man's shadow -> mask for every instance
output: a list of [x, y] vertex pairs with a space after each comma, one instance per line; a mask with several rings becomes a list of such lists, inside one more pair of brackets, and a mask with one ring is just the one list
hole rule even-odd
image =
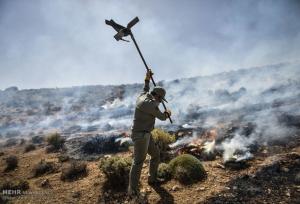
[[160, 185], [152, 185], [154, 186], [150, 186], [157, 192], [155, 193], [158, 193], [160, 197], [160, 200], [156, 203], [167, 204], [173, 204], [174, 202], [174, 197], [164, 188]]

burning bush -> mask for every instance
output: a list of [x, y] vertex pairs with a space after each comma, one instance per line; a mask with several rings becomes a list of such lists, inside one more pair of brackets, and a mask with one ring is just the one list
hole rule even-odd
[[34, 177], [37, 177], [45, 174], [54, 172], [55, 168], [55, 166], [53, 162], [47, 162], [44, 160], [42, 160], [34, 167], [33, 172]]
[[167, 151], [169, 148], [169, 146], [168, 145], [174, 142], [175, 142], [175, 136], [168, 133], [160, 129], [155, 128], [151, 133], [153, 138], [155, 142], [158, 146], [160, 150], [160, 156], [162, 161], [164, 161], [169, 160], [169, 156]]
[[165, 163], [161, 163], [158, 168], [158, 170], [157, 174], [158, 178], [164, 179], [166, 181], [171, 179], [172, 177], [171, 169], [170, 169], [169, 165]]
[[47, 140], [49, 146], [47, 148], [47, 152], [51, 152], [56, 151], [62, 148], [64, 144], [65, 140], [66, 139], [63, 139], [59, 133], [53, 133], [49, 135], [46, 140]]
[[[25, 191], [29, 189], [29, 183], [26, 181], [19, 179], [15, 180], [6, 180], [2, 182], [1, 181], [0, 187], [0, 191], [2, 192], [6, 190], [15, 190], [16, 192], [10, 195], [17, 195], [22, 194], [22, 191]], [[1, 202], [1, 198], [0, 200]]]
[[72, 161], [72, 162], [65, 166], [62, 170], [61, 176], [61, 180], [66, 181], [66, 180], [70, 181], [75, 180], [83, 176], [87, 175], [87, 164], [84, 162], [76, 161]]
[[31, 151], [35, 150], [36, 148], [34, 144], [29, 144], [25, 146], [24, 151], [25, 153]]
[[195, 157], [191, 155], [187, 154], [184, 154], [177, 157], [170, 161], [169, 166], [170, 169], [172, 173], [173, 178], [174, 178], [183, 184], [189, 184], [194, 183], [204, 178], [205, 178], [206, 174], [205, 170], [203, 166], [199, 160]]
[[105, 175], [107, 179], [107, 184], [112, 187], [114, 188], [118, 188], [126, 186], [128, 184], [130, 167], [131, 167], [132, 161], [130, 158], [123, 158], [118, 156], [114, 156], [114, 157], [100, 159], [99, 168], [102, 170]]
[[10, 157], [9, 155], [6, 159], [6, 163], [7, 165], [5, 171], [10, 171], [15, 169], [18, 165], [18, 158], [16, 156], [12, 155]]

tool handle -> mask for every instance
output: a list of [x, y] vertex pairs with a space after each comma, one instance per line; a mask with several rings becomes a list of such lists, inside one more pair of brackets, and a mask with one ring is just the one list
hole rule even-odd
[[[135, 45], [141, 58], [142, 58], [142, 60], [148, 72], [150, 69], [147, 64], [140, 50], [136, 41], [132, 32], [130, 30], [130, 34], [131, 38]], [[156, 84], [151, 74], [151, 80], [154, 86], [156, 86]], [[167, 109], [165, 103], [164, 105], [164, 101], [162, 101], [162, 104], [166, 112]], [[170, 123], [174, 123], [173, 122], [171, 118], [169, 114], [168, 116]]]

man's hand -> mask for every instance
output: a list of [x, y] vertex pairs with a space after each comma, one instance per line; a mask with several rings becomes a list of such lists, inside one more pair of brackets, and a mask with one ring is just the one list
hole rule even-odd
[[169, 117], [171, 116], [171, 110], [168, 109], [164, 112], [168, 118]]
[[146, 74], [145, 81], [150, 81], [151, 78], [154, 73], [150, 70], [152, 69], [149, 69]]

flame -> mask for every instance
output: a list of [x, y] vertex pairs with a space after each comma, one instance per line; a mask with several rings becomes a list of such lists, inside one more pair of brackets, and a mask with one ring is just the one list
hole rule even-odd
[[204, 143], [204, 147], [202, 148], [204, 148], [204, 152], [208, 154], [211, 153], [213, 153], [215, 149], [215, 140], [214, 140], [210, 142], [208, 141]]

